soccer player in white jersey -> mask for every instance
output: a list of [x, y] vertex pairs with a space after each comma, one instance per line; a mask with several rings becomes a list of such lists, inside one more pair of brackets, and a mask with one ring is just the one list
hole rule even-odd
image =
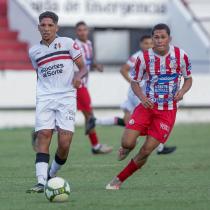
[[[42, 38], [41, 42], [29, 49], [29, 54], [30, 58], [37, 75], [36, 102], [36, 114], [35, 131], [37, 132], [36, 149], [36, 158], [35, 165], [38, 184], [26, 191], [29, 193], [34, 192], [40, 193], [44, 191], [44, 186], [49, 178], [54, 177], [61, 166], [65, 164], [68, 154], [74, 131], [74, 127], [76, 110], [76, 89], [81, 83], [82, 79], [87, 73], [80, 49], [76, 43], [71, 38], [63, 37], [57, 37], [58, 25], [58, 17], [54, 12], [47, 11], [39, 15], [39, 23], [38, 28]], [[54, 158], [50, 167], [48, 166], [50, 158], [49, 149], [54, 128], [56, 128], [58, 132], [58, 147]], [[75, 73], [73, 67], [75, 63], [80, 71]]]
[[[128, 92], [127, 96], [127, 100], [122, 104], [120, 108], [124, 111], [124, 115], [123, 119], [119, 117], [115, 117], [106, 119], [96, 119], [95, 123], [98, 125], [114, 125], [125, 126], [128, 122], [132, 113], [135, 108], [140, 102], [139, 98], [137, 97], [130, 86]], [[152, 39], [150, 35], [143, 35], [140, 39], [139, 44], [140, 50], [131, 55], [128, 60], [122, 67], [120, 71], [122, 75], [129, 84], [131, 83], [131, 78], [130, 74], [133, 69], [134, 69], [136, 59], [144, 51], [145, 51], [153, 47], [153, 44]], [[157, 153], [158, 155], [163, 154], [168, 154], [172, 153], [176, 150], [176, 146], [165, 146], [164, 144], [160, 143], [160, 144], [157, 148]], [[142, 80], [141, 85], [144, 89], [145, 84], [144, 80], [143, 82]], [[119, 150], [120, 154], [121, 150]]]
[[[93, 154], [106, 154], [111, 152], [112, 151], [112, 147], [100, 143], [95, 128], [90, 128], [87, 123], [90, 119], [92, 119], [94, 115], [91, 103], [91, 98], [88, 89], [88, 73], [82, 80], [81, 84], [77, 89], [77, 107], [83, 114], [85, 118], [86, 132], [89, 138], [91, 145]], [[89, 30], [87, 24], [82, 21], [77, 23], [75, 27], [76, 31], [77, 39], [75, 40], [81, 50], [83, 59], [85, 64], [88, 71], [88, 72], [94, 69], [98, 70], [100, 72], [104, 71], [103, 70], [103, 66], [95, 63], [94, 58], [92, 43], [88, 38], [89, 34]]]
[[[136, 141], [139, 136], [142, 135], [146, 136], [145, 142], [137, 154], [129, 163], [111, 182], [107, 184], [106, 189], [113, 190], [118, 190], [123, 182], [135, 172], [143, 166], [152, 152], [161, 143], [165, 143], [167, 140], [173, 128], [175, 121], [177, 109], [177, 102], [183, 99], [186, 92], [190, 89], [192, 84], [191, 69], [191, 64], [187, 54], [181, 49], [170, 44], [171, 39], [169, 27], [165, 24], [157, 24], [152, 31], [152, 36], [154, 47], [142, 53], [137, 59], [135, 65], [135, 70], [132, 75], [131, 86], [134, 92], [141, 101], [141, 103], [136, 107], [126, 128], [122, 138], [122, 145], [124, 152], [124, 156], [125, 158], [136, 145]], [[139, 83], [143, 78], [146, 79], [146, 92], [140, 87]], [[184, 83], [180, 89], [180, 82], [182, 77], [184, 78]]]

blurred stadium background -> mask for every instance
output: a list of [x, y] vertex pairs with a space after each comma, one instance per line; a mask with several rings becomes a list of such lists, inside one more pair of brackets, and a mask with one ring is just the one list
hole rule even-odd
[[[113, 116], [113, 114], [122, 114], [118, 107], [126, 98], [128, 85], [123, 79], [119, 72], [120, 66], [126, 61], [128, 57], [138, 49], [138, 41], [140, 36], [149, 33], [154, 24], [161, 22], [169, 24], [172, 30], [173, 44], [179, 46], [188, 52], [192, 61], [194, 82], [193, 87], [181, 103], [181, 108], [178, 114], [178, 122], [210, 122], [210, 12], [210, 0], [58, 0], [0, 0], [0, 110], [0, 128], [11, 127], [34, 126], [35, 95], [36, 75], [30, 63], [27, 52], [28, 52], [28, 47], [40, 41], [40, 37], [37, 28], [37, 20], [40, 13], [46, 10], [51, 10], [57, 13], [60, 19], [59, 23], [60, 27], [59, 35], [66, 36], [75, 37], [74, 30], [74, 26], [76, 22], [83, 20], [87, 22], [91, 29], [90, 38], [93, 42], [96, 57], [96, 61], [105, 65], [105, 70], [102, 74], [94, 72], [91, 73], [89, 86], [93, 105], [96, 110], [96, 116]], [[77, 118], [77, 123], [81, 124], [83, 120], [82, 116], [78, 113]]]

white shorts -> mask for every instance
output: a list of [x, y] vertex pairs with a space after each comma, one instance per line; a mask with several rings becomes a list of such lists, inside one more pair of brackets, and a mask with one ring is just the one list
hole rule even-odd
[[131, 113], [132, 113], [135, 108], [141, 101], [139, 99], [134, 93], [130, 87], [128, 91], [127, 100], [123, 103], [121, 104], [120, 108], [125, 111], [127, 111]]
[[36, 112], [35, 127], [35, 131], [37, 131], [45, 129], [55, 129], [58, 127], [64, 130], [74, 132], [75, 128], [74, 129], [75, 125], [76, 105], [76, 98], [74, 97], [61, 97], [63, 98], [56, 99], [38, 100], [36, 104]]

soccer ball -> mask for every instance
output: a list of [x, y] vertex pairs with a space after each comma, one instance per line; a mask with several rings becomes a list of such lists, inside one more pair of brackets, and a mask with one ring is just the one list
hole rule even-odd
[[50, 201], [53, 202], [63, 202], [67, 201], [70, 194], [70, 186], [68, 182], [62, 178], [60, 177], [56, 177], [51, 179], [50, 179], [45, 186], [45, 190], [44, 190], [46, 198]]

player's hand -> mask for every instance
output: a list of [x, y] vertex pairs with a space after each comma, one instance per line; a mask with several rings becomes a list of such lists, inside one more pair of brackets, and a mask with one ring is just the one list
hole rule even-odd
[[75, 88], [79, 88], [81, 84], [81, 79], [79, 75], [79, 73], [76, 73], [73, 79], [73, 85]]
[[178, 91], [177, 92], [174, 97], [175, 102], [176, 101], [179, 101], [183, 99], [184, 93], [185, 92], [181, 89]]
[[96, 64], [96, 67], [97, 71], [102, 72], [104, 71], [103, 65], [101, 64]]
[[153, 102], [148, 98], [146, 96], [142, 98], [141, 97], [141, 102], [144, 107], [147, 108], [152, 109], [154, 106]]

